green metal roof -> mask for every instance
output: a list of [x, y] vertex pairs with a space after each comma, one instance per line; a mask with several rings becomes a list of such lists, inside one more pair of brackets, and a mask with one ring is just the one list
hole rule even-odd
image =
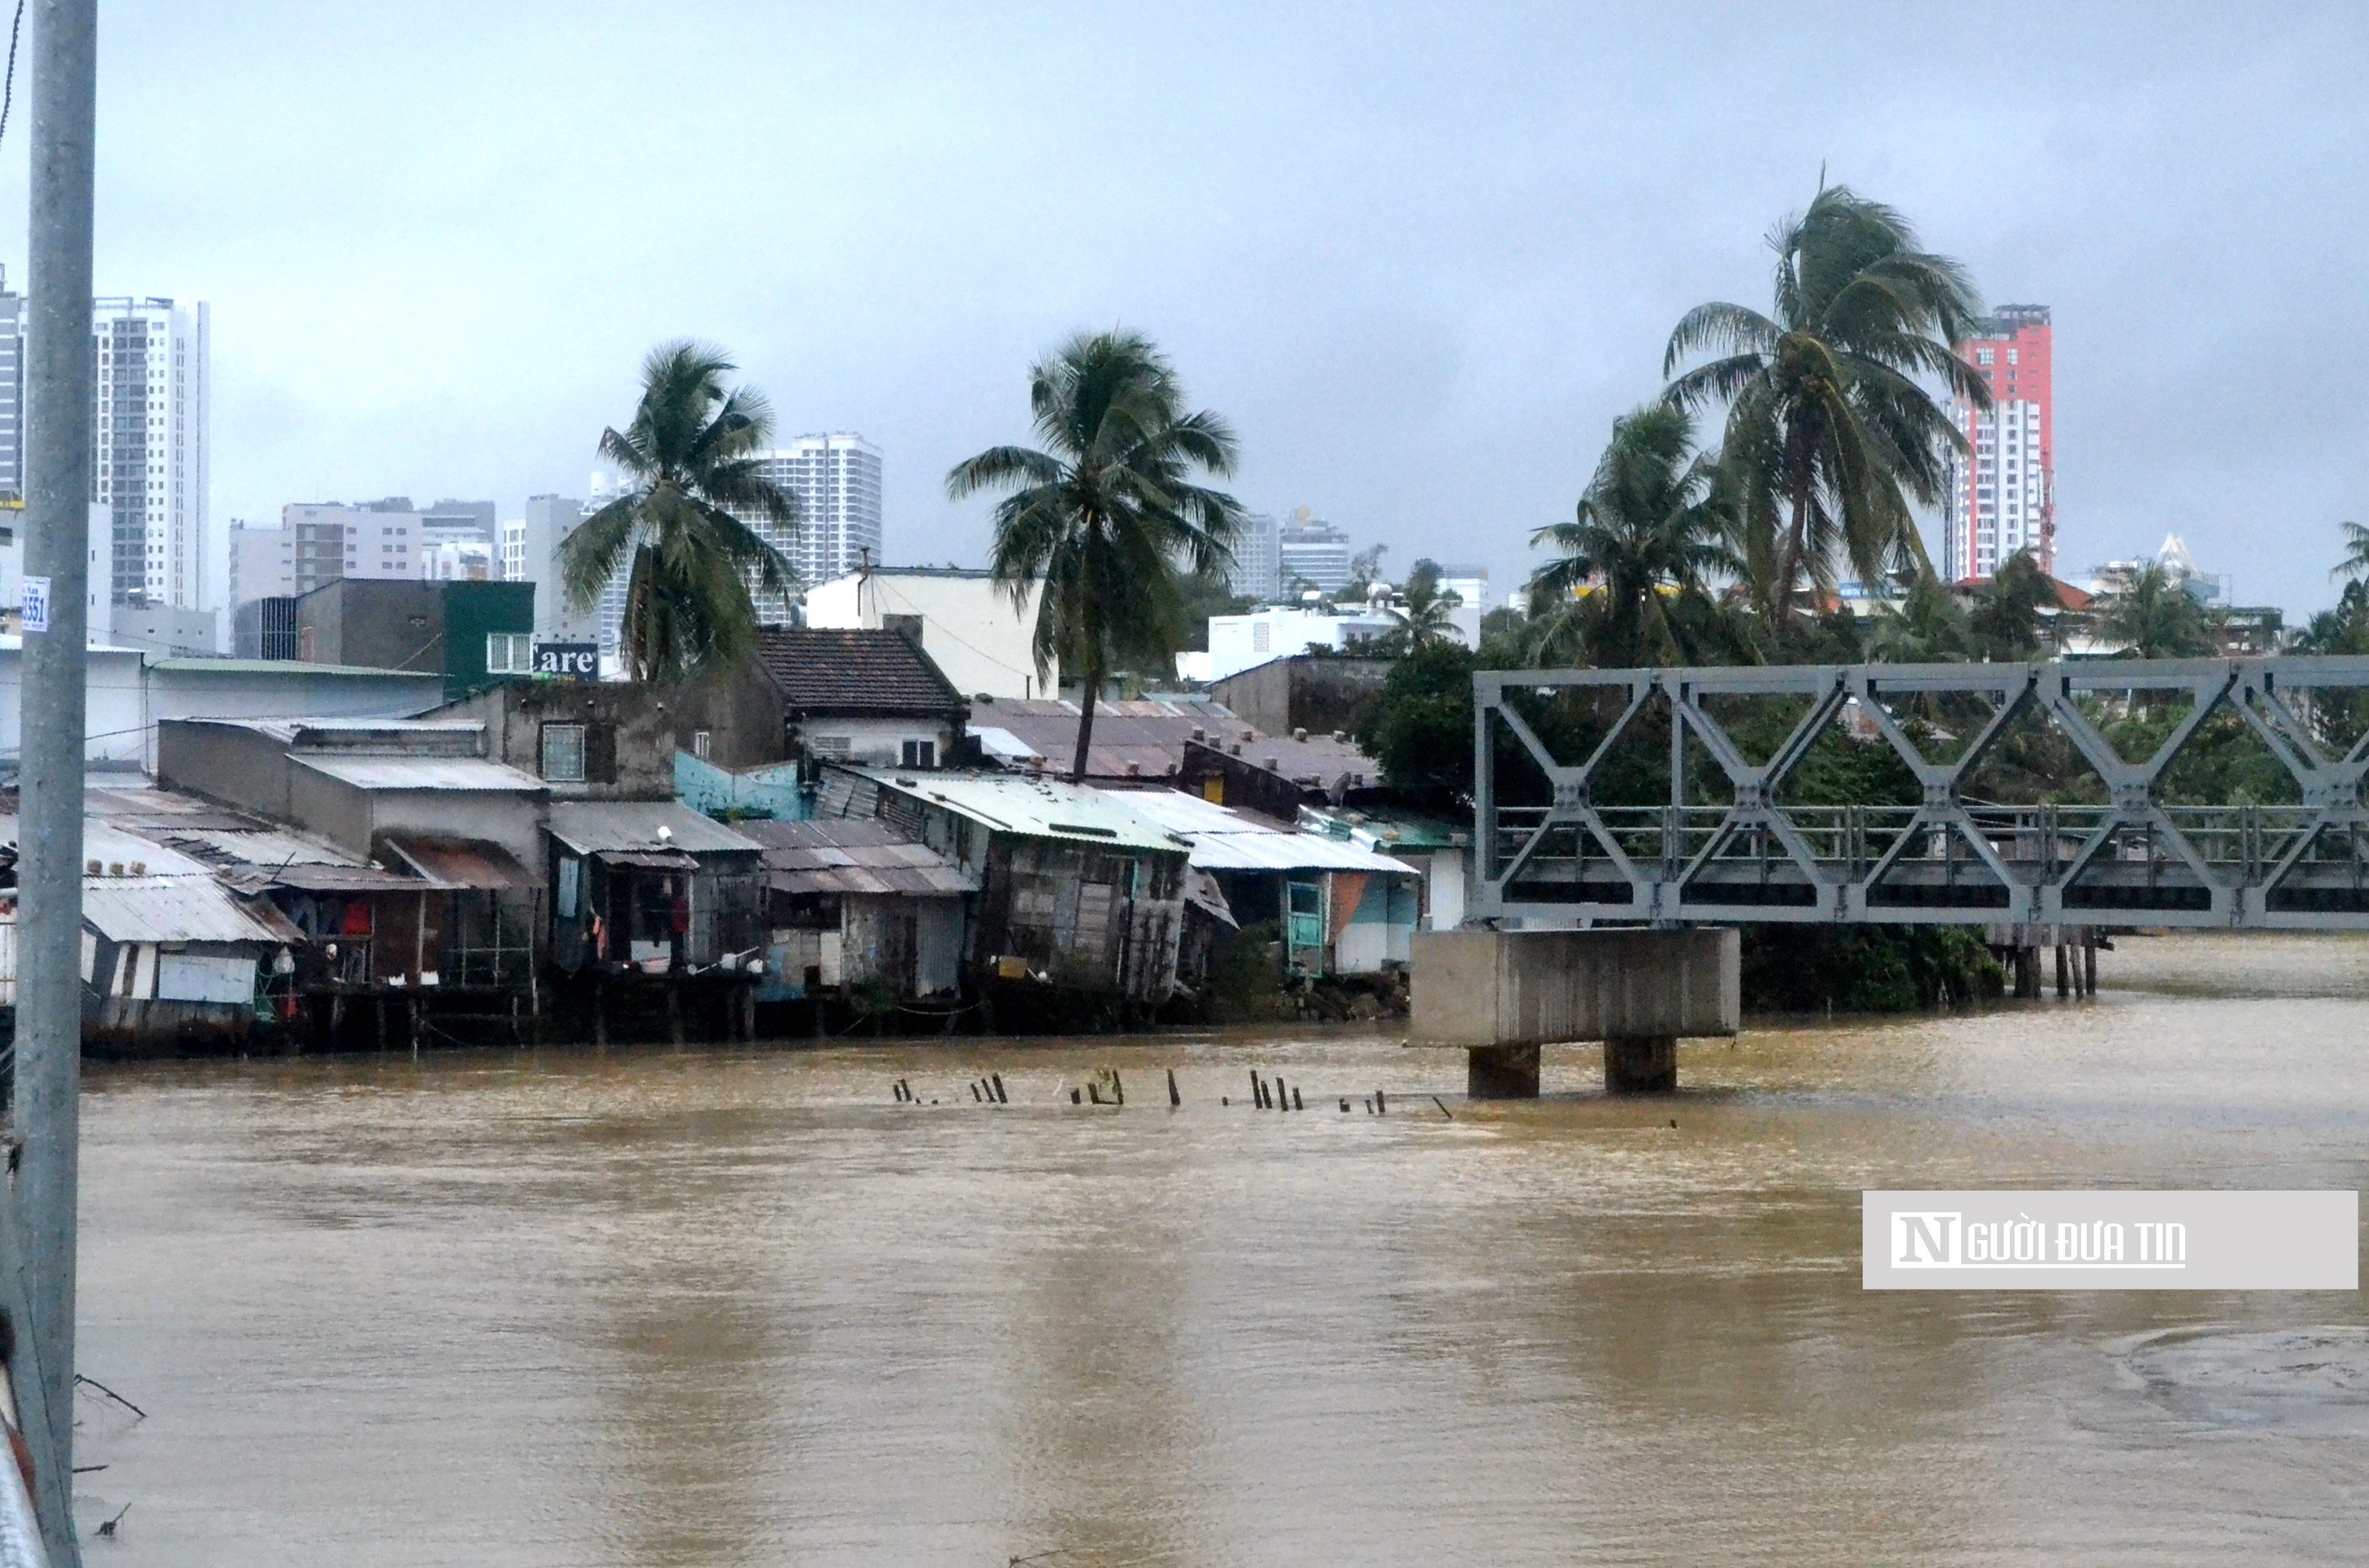
[[856, 770], [882, 785], [921, 801], [944, 807], [997, 830], [1024, 836], [1068, 840], [1130, 849], [1184, 853], [1187, 846], [1159, 825], [1128, 808], [1116, 795], [1059, 781], [1001, 773], [912, 771], [872, 768]]

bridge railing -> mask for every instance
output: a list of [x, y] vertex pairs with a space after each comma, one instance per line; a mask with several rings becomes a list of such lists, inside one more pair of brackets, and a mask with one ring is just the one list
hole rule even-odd
[[[2369, 818], [2360, 797], [2369, 761], [2369, 658], [1487, 673], [1476, 676], [1477, 914], [1676, 922], [1736, 920], [2199, 924], [2369, 928]], [[1999, 801], [1972, 792], [2007, 736], [2045, 729], [2065, 778], [2030, 777], [2029, 757], [1999, 773], [2056, 798]], [[2184, 764], [2206, 746], [2247, 748], [2247, 798], [2203, 799]], [[1568, 688], [1592, 688], [1591, 724], [1565, 755], [1547, 745], [1530, 718]], [[1891, 752], [1894, 766], [1825, 769], [1814, 787], [1802, 764], [1848, 746]], [[1835, 800], [1834, 777], [1870, 779], [1865, 800]], [[1753, 748], [1739, 742], [1740, 709], [1763, 704]]]

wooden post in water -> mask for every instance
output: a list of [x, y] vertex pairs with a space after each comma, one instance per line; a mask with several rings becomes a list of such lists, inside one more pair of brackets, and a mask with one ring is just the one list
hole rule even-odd
[[1181, 1106], [1181, 1096], [1173, 1070], [1168, 1069], [1166, 1074], [1167, 1085], [1170, 1104], [1173, 1109]]
[[2060, 1001], [2067, 998], [2071, 991], [2070, 952], [2068, 944], [2061, 941], [2054, 944], [2055, 991]]
[[2083, 944], [2083, 964], [2085, 993], [2094, 999], [2096, 989], [2097, 967], [2096, 959], [2097, 948], [2094, 932], [2085, 932]]

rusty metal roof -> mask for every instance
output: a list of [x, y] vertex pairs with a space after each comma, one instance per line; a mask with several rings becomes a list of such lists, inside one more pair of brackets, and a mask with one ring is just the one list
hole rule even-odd
[[382, 838], [385, 847], [429, 881], [446, 887], [499, 891], [532, 889], [538, 886], [536, 879], [507, 850], [487, 841], [464, 839], [389, 834]]
[[743, 824], [743, 830], [762, 844], [772, 888], [797, 894], [827, 893], [885, 896], [954, 896], [978, 891], [980, 879], [927, 846], [914, 841], [886, 822], [860, 818], [806, 821], [770, 821]]

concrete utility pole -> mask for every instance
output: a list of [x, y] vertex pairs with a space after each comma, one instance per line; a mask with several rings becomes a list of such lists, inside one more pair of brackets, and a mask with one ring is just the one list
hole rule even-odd
[[27, 414], [26, 589], [18, 839], [18, 993], [14, 1119], [23, 1148], [11, 1197], [24, 1256], [30, 1336], [37, 1353], [48, 1429], [26, 1433], [36, 1458], [42, 1529], [53, 1568], [79, 1563], [71, 1516], [57, 1502], [71, 1495], [80, 1047], [86, 572], [95, 370], [91, 338], [97, 0], [33, 0]]

